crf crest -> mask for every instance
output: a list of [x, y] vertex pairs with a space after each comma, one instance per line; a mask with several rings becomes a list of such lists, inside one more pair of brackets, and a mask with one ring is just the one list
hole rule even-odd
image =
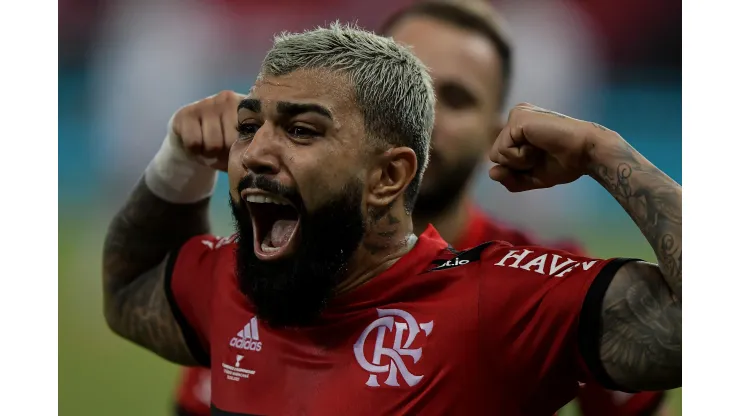
[[[416, 338], [423, 332], [425, 337], [429, 337], [433, 328], [433, 321], [418, 324], [415, 318], [408, 312], [398, 309], [377, 309], [379, 317], [366, 327], [354, 345], [355, 357], [362, 368], [370, 373], [366, 385], [372, 387], [380, 387], [378, 376], [386, 375], [383, 384], [390, 386], [400, 386], [399, 375], [405, 384], [412, 387], [419, 383], [425, 375], [416, 375], [408, 368], [403, 356], [411, 357], [414, 365], [422, 358], [422, 348], [410, 348]], [[373, 332], [377, 332], [372, 353], [367, 355], [364, 347], [367, 339]], [[386, 335], [393, 336], [392, 346], [387, 347]]]

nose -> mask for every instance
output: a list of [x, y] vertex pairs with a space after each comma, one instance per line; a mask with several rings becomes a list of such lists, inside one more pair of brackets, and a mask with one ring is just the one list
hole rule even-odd
[[274, 130], [266, 123], [258, 129], [242, 156], [242, 163], [245, 169], [255, 174], [275, 175], [280, 171], [279, 152], [279, 146], [277, 138], [273, 133]]

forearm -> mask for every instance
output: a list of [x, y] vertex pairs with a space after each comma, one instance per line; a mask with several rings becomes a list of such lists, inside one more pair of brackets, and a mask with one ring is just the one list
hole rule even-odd
[[682, 296], [682, 187], [649, 162], [616, 133], [596, 125], [590, 148], [588, 174], [610, 192], [635, 222], [655, 252], [662, 275], [674, 296], [680, 303]]
[[116, 293], [146, 272], [161, 263], [170, 251], [176, 249], [189, 238], [209, 231], [208, 210], [209, 198], [190, 204], [178, 204], [167, 202], [154, 194], [142, 178], [136, 186], [122, 210], [112, 220], [105, 241], [103, 253], [104, 289], [107, 296]]
[[164, 288], [165, 261], [167, 254], [180, 247], [190, 237], [208, 232], [208, 198], [194, 204], [175, 204], [167, 202], [153, 194], [142, 178], [122, 210], [116, 215], [111, 224], [104, 244], [103, 263], [104, 311], [107, 323], [112, 330], [123, 337], [175, 363], [187, 365], [196, 364], [171, 310]]
[[[178, 260], [174, 257], [184, 243], [193, 237], [209, 232], [208, 205], [215, 188], [217, 177], [216, 168], [224, 169], [229, 147], [237, 135], [236, 130], [228, 127], [236, 124], [236, 110], [240, 97], [232, 92], [224, 92], [184, 107], [177, 111], [170, 121], [165, 139], [123, 208], [112, 221], [104, 244], [103, 266], [104, 312], [109, 327], [119, 335], [172, 361], [183, 364], [194, 364], [202, 346], [197, 344], [203, 341], [182, 335], [183, 325], [189, 324], [179, 312], [177, 302], [190, 300], [177, 300], [168, 279], [178, 273], [167, 268]], [[219, 156], [209, 160], [203, 155], [206, 150]]]
[[116, 293], [162, 262], [170, 251], [179, 248], [189, 237], [209, 232], [208, 205], [216, 180], [216, 171], [200, 164], [184, 151], [176, 135], [169, 133], [162, 146], [147, 168], [142, 179], [138, 182], [121, 211], [115, 216], [109, 228], [104, 246], [103, 259], [104, 288], [106, 296]]

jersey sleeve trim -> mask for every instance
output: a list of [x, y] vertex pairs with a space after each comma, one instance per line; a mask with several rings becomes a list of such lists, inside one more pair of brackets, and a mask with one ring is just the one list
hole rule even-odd
[[626, 390], [613, 381], [606, 371], [600, 358], [600, 335], [602, 331], [602, 324], [601, 319], [603, 302], [606, 292], [616, 273], [623, 265], [629, 262], [642, 260], [631, 258], [614, 258], [602, 268], [592, 282], [585, 297], [580, 314], [578, 332], [578, 346], [583, 360], [591, 374], [599, 384], [607, 389], [633, 393], [634, 391]]
[[200, 365], [210, 368], [210, 357], [203, 347], [194, 328], [190, 325], [182, 311], [178, 305], [172, 287], [172, 281], [176, 264], [180, 249], [180, 247], [170, 252], [169, 256], [166, 263], [164, 289], [173, 315], [180, 328], [187, 346], [192, 356]]

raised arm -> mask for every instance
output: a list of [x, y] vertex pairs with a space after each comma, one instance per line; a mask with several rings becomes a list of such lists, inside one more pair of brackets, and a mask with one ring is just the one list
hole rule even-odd
[[597, 124], [578, 120], [528, 104], [520, 104], [511, 111], [508, 122], [499, 136], [491, 152], [491, 160], [498, 164], [491, 169], [490, 176], [513, 192], [549, 187], [574, 181], [583, 175], [590, 175], [607, 189], [628, 213], [650, 243], [658, 259], [658, 265], [636, 261], [624, 263], [604, 288], [602, 307], [593, 344], [586, 346], [589, 351], [598, 351], [596, 359], [613, 383], [607, 387], [628, 390], [664, 390], [681, 386], [681, 341], [682, 337], [681, 304], [682, 214], [681, 187], [643, 157], [616, 133]]
[[208, 165], [202, 156], [215, 157], [212, 166], [225, 170], [229, 147], [236, 138], [236, 115], [240, 96], [231, 92], [224, 92], [180, 109], [173, 117], [167, 138], [123, 208], [113, 219], [104, 243], [103, 264], [104, 312], [108, 324], [113, 331], [125, 338], [173, 362], [188, 365], [196, 364], [176, 319], [165, 289], [166, 269], [182, 244], [192, 237], [209, 232], [208, 205], [216, 180], [216, 170]]
[[123, 337], [173, 362], [188, 365], [195, 364], [181, 333], [166, 296], [164, 281], [168, 254], [172, 253], [190, 237], [208, 232], [208, 198], [192, 204], [176, 204], [167, 202], [153, 194], [143, 178], [137, 185], [123, 209], [115, 216], [109, 228], [103, 251], [103, 280], [105, 317], [111, 329]]
[[658, 265], [642, 262], [626, 263], [616, 274], [603, 297], [600, 356], [606, 372], [619, 387], [634, 390], [664, 390], [681, 386], [682, 328], [682, 187], [648, 161], [617, 134], [598, 126], [594, 131], [593, 146], [590, 157], [589, 174], [610, 192], [632, 218], [652, 247], [658, 260]]

